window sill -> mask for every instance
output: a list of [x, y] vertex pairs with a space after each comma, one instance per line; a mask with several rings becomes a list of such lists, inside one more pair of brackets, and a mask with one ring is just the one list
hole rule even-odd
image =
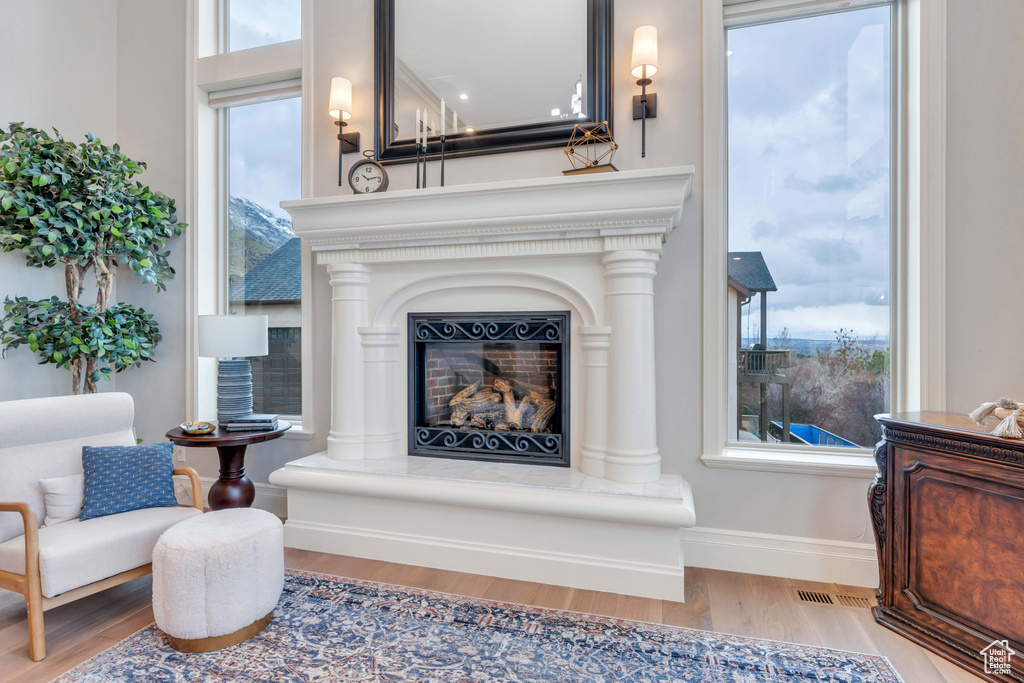
[[775, 448], [755, 448], [736, 446], [727, 446], [721, 454], [703, 454], [702, 460], [706, 466], [713, 468], [732, 469], [825, 476], [835, 476], [868, 479], [873, 478], [878, 471], [873, 458], [869, 455], [846, 455], [829, 451], [809, 451]]
[[281, 438], [285, 439], [302, 440], [312, 440], [315, 435], [315, 431], [304, 429], [300, 421], [290, 421], [292, 425], [291, 429], [284, 433]]

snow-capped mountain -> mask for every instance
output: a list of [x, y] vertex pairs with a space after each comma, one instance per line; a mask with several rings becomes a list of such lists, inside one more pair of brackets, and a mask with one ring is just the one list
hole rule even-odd
[[277, 216], [265, 208], [243, 197], [231, 196], [229, 202], [229, 239], [232, 244], [237, 244], [237, 240], [244, 239], [245, 247], [244, 260], [241, 253], [234, 251], [231, 259], [230, 270], [232, 275], [244, 275], [256, 265], [295, 236], [289, 220]]

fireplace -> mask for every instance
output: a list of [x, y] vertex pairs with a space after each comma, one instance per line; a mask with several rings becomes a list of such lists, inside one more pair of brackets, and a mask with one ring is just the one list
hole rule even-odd
[[569, 312], [543, 312], [539, 313], [473, 314], [409, 314], [409, 455], [564, 466], [570, 465], [568, 396]]

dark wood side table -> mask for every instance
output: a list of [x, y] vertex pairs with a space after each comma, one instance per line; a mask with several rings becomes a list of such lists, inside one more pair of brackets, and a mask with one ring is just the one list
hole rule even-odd
[[191, 435], [184, 432], [178, 426], [166, 432], [166, 437], [177, 445], [187, 447], [217, 447], [220, 463], [219, 478], [210, 488], [208, 499], [211, 510], [218, 510], [227, 508], [250, 507], [255, 497], [255, 487], [249, 478], [245, 476], [244, 463], [245, 452], [248, 445], [264, 442], [278, 438], [291, 428], [291, 424], [286, 421], [280, 421], [278, 429], [268, 431], [238, 431], [228, 432], [219, 427], [214, 432], [204, 435]]
[[987, 434], [999, 422], [992, 417], [983, 428], [964, 415], [934, 412], [877, 415], [885, 430], [874, 456], [880, 471], [870, 489], [868, 500], [879, 554], [880, 584], [874, 615], [878, 622], [978, 675], [985, 675], [986, 651], [994, 641], [1001, 641], [994, 648], [1008, 647], [1018, 654], [1010, 658], [1010, 673], [989, 675], [989, 681], [1024, 681], [1024, 548], [1024, 441], [1000, 439]]

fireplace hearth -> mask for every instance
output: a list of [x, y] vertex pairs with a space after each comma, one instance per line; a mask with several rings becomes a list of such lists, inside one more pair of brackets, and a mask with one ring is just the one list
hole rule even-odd
[[568, 358], [569, 312], [544, 312], [540, 313], [409, 314], [409, 455], [492, 461], [569, 466]]

